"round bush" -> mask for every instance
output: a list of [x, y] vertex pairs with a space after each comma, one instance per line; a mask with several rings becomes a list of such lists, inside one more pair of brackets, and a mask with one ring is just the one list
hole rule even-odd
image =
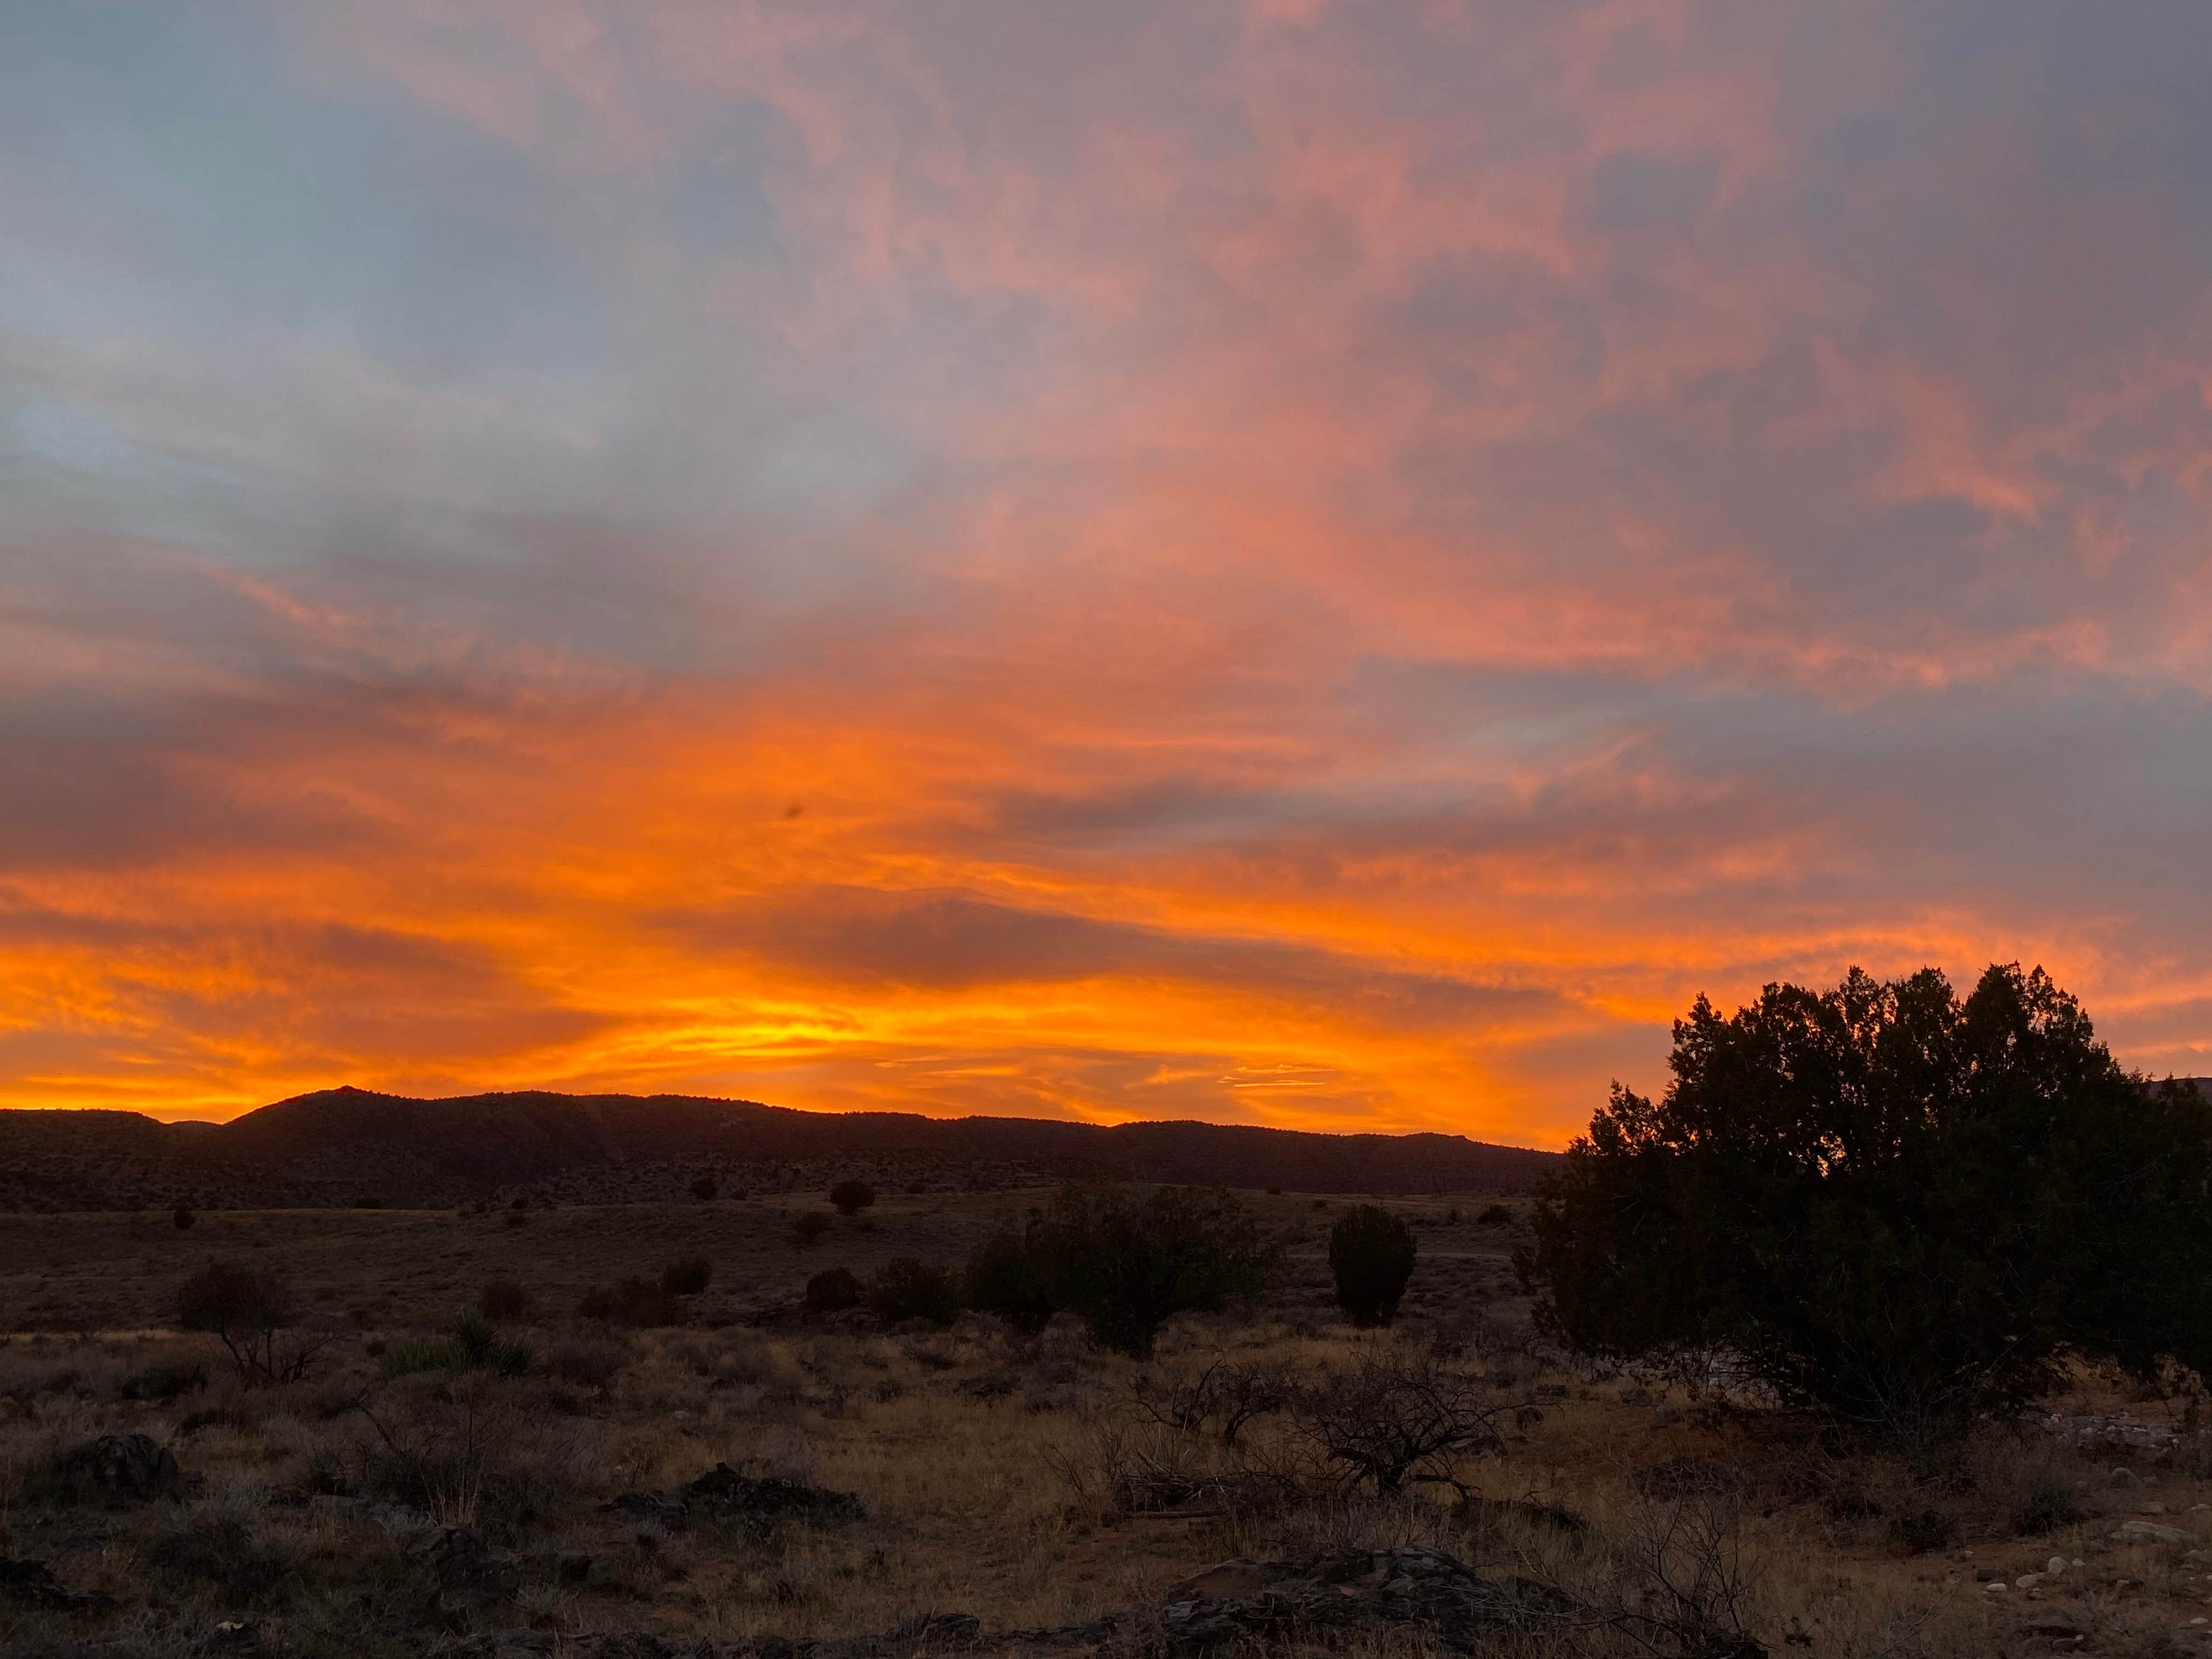
[[827, 1269], [812, 1276], [807, 1283], [805, 1294], [805, 1307], [811, 1313], [828, 1313], [843, 1310], [858, 1305], [862, 1298], [862, 1287], [855, 1275], [848, 1268], [838, 1267]]
[[920, 1318], [939, 1327], [950, 1326], [959, 1312], [959, 1295], [952, 1275], [948, 1270], [930, 1266], [908, 1256], [891, 1261], [875, 1279], [869, 1291], [871, 1309], [887, 1322], [894, 1325]]
[[1394, 1317], [1416, 1261], [1416, 1246], [1412, 1232], [1402, 1219], [1378, 1206], [1365, 1205], [1348, 1212], [1336, 1222], [1330, 1235], [1329, 1257], [1339, 1304], [1356, 1325], [1385, 1325]]
[[712, 1281], [713, 1267], [709, 1260], [702, 1256], [694, 1256], [672, 1262], [663, 1270], [662, 1286], [671, 1296], [689, 1297], [703, 1293]]
[[855, 1179], [848, 1179], [837, 1183], [829, 1191], [830, 1202], [842, 1214], [850, 1216], [873, 1206], [877, 1198], [875, 1189], [869, 1183]]

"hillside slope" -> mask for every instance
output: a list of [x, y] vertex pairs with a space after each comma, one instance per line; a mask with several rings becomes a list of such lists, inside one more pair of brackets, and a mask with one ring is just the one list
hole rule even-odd
[[1036, 1184], [1087, 1174], [1334, 1194], [1516, 1190], [1529, 1187], [1557, 1155], [1440, 1134], [1337, 1135], [1182, 1121], [1101, 1126], [1042, 1120], [977, 1118], [943, 1120], [888, 1113], [819, 1114], [698, 1097], [497, 1093], [429, 1101], [347, 1088], [296, 1096], [222, 1125], [167, 1125], [127, 1112], [0, 1112], [0, 1210], [71, 1210], [191, 1206], [222, 1208], [444, 1205], [520, 1190], [571, 1202], [673, 1196], [696, 1174], [713, 1171], [725, 1185], [765, 1190], [816, 1185], [827, 1172], [849, 1170], [880, 1182], [952, 1188]]

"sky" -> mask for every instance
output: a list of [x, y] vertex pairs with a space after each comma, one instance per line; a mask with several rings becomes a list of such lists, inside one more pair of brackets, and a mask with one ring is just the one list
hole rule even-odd
[[2040, 963], [2080, 996], [2122, 1060], [2157, 1074], [2212, 1073], [2212, 9], [2197, 0], [1028, 0], [84, 2], [0, 11], [0, 1106], [103, 1106], [212, 1119], [339, 1082], [428, 1095], [530, 1086], [731, 1095], [802, 1107], [1234, 1121], [1565, 1144], [1618, 1079], [1662, 1084], [1672, 1020], [1701, 992], [1729, 1006], [1769, 981]]

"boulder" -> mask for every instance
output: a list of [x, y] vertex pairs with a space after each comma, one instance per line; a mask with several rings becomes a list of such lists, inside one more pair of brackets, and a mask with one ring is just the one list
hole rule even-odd
[[1168, 1592], [1158, 1608], [1158, 1627], [1169, 1645], [1191, 1650], [1249, 1644], [1271, 1649], [1289, 1641], [1331, 1640], [1405, 1631], [1425, 1632], [1452, 1651], [1468, 1653], [1504, 1637], [1539, 1634], [1575, 1620], [1581, 1610], [1565, 1595], [1522, 1578], [1486, 1579], [1447, 1554], [1424, 1547], [1342, 1553], [1302, 1564], [1235, 1560], [1217, 1566]]
[[683, 1530], [696, 1519], [707, 1518], [763, 1536], [793, 1521], [823, 1527], [863, 1520], [866, 1510], [857, 1494], [830, 1491], [780, 1478], [746, 1476], [722, 1462], [674, 1493], [635, 1492], [621, 1494], [604, 1506], [646, 1533], [668, 1534]]
[[143, 1434], [106, 1436], [73, 1448], [57, 1459], [51, 1472], [52, 1485], [60, 1500], [71, 1503], [96, 1502], [118, 1506], [185, 1496], [191, 1483], [170, 1451]]
[[2197, 1534], [2185, 1528], [2141, 1520], [2134, 1520], [2124, 1523], [2109, 1535], [2112, 1540], [2125, 1543], [2192, 1543], [2197, 1541]]
[[18, 1607], [46, 1611], [75, 1611], [92, 1604], [97, 1598], [71, 1593], [58, 1581], [46, 1563], [34, 1560], [0, 1559], [0, 1601]]
[[690, 1483], [682, 1492], [686, 1506], [704, 1510], [720, 1521], [756, 1530], [770, 1529], [789, 1520], [818, 1525], [840, 1524], [864, 1519], [865, 1510], [857, 1494], [830, 1491], [782, 1479], [746, 1477], [723, 1462]]
[[437, 1527], [416, 1538], [407, 1548], [408, 1558], [425, 1571], [434, 1585], [437, 1602], [441, 1610], [483, 1613], [510, 1601], [517, 1586], [518, 1572], [513, 1557], [493, 1547], [477, 1528], [462, 1524]]

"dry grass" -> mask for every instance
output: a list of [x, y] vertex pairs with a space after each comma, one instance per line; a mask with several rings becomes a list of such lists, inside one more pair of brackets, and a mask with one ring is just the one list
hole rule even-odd
[[[1217, 1559], [1418, 1542], [1558, 1586], [1604, 1615], [1553, 1650], [1686, 1652], [1696, 1620], [1739, 1623], [1771, 1651], [1873, 1657], [2035, 1652], [2034, 1626], [2078, 1628], [2095, 1653], [2212, 1652], [2189, 1619], [2212, 1616], [2212, 1545], [2122, 1545], [2108, 1534], [2153, 1503], [2162, 1522], [2212, 1534], [2212, 1472], [2198, 1450], [2114, 1458], [2036, 1431], [1996, 1432], [1923, 1456], [1822, 1444], [1808, 1429], [1547, 1358], [1497, 1284], [1510, 1230], [1473, 1224], [1480, 1202], [1422, 1201], [1424, 1261], [1400, 1328], [1378, 1337], [1330, 1321], [1315, 1270], [1322, 1215], [1305, 1200], [1255, 1200], [1275, 1225], [1307, 1232], [1291, 1288], [1271, 1308], [1170, 1326], [1148, 1395], [1218, 1359], [1304, 1380], [1381, 1352], [1443, 1365], [1502, 1407], [1503, 1450], [1462, 1459], [1450, 1473], [1479, 1498], [1434, 1484], [1390, 1495], [1329, 1474], [1291, 1412], [1255, 1418], [1232, 1445], [1144, 1410], [1134, 1364], [1092, 1352], [1064, 1325], [1029, 1343], [972, 1318], [946, 1333], [886, 1334], [861, 1315], [766, 1317], [826, 1264], [868, 1270], [899, 1254], [948, 1261], [1026, 1194], [884, 1201], [869, 1229], [841, 1221], [822, 1246], [793, 1247], [787, 1222], [802, 1201], [549, 1212], [513, 1229], [494, 1218], [378, 1212], [210, 1218], [186, 1239], [118, 1217], [11, 1218], [15, 1302], [110, 1334], [19, 1336], [0, 1346], [0, 1554], [46, 1560], [69, 1588], [112, 1598], [107, 1611], [73, 1615], [0, 1607], [0, 1647], [13, 1654], [184, 1654], [242, 1620], [271, 1654], [422, 1652], [467, 1631], [526, 1624], [566, 1635], [628, 1631], [714, 1638], [863, 1635], [927, 1612], [967, 1611], [990, 1630], [1067, 1625], [1143, 1601]], [[289, 1388], [245, 1388], [209, 1340], [157, 1331], [162, 1297], [210, 1253], [276, 1250], [314, 1307], [362, 1310], [319, 1377]], [[617, 1493], [675, 1487], [720, 1462], [861, 1494], [868, 1517], [850, 1526], [757, 1534], [707, 1525], [662, 1537], [604, 1507]], [[106, 1510], [42, 1505], [39, 1474], [67, 1446], [121, 1431], [149, 1434], [202, 1480], [187, 1502]], [[529, 1285], [541, 1322], [505, 1327], [544, 1361], [526, 1376], [384, 1373], [389, 1343], [441, 1328], [494, 1278]], [[702, 1252], [716, 1276], [687, 1328], [616, 1335], [563, 1317], [586, 1286]], [[514, 1581], [495, 1606], [442, 1607], [410, 1542], [428, 1520], [474, 1524], [513, 1559]], [[2085, 1563], [2032, 1588], [1984, 1591], [1978, 1570], [2018, 1578], [2057, 1556]], [[2095, 1392], [2082, 1408], [2162, 1410]]]

